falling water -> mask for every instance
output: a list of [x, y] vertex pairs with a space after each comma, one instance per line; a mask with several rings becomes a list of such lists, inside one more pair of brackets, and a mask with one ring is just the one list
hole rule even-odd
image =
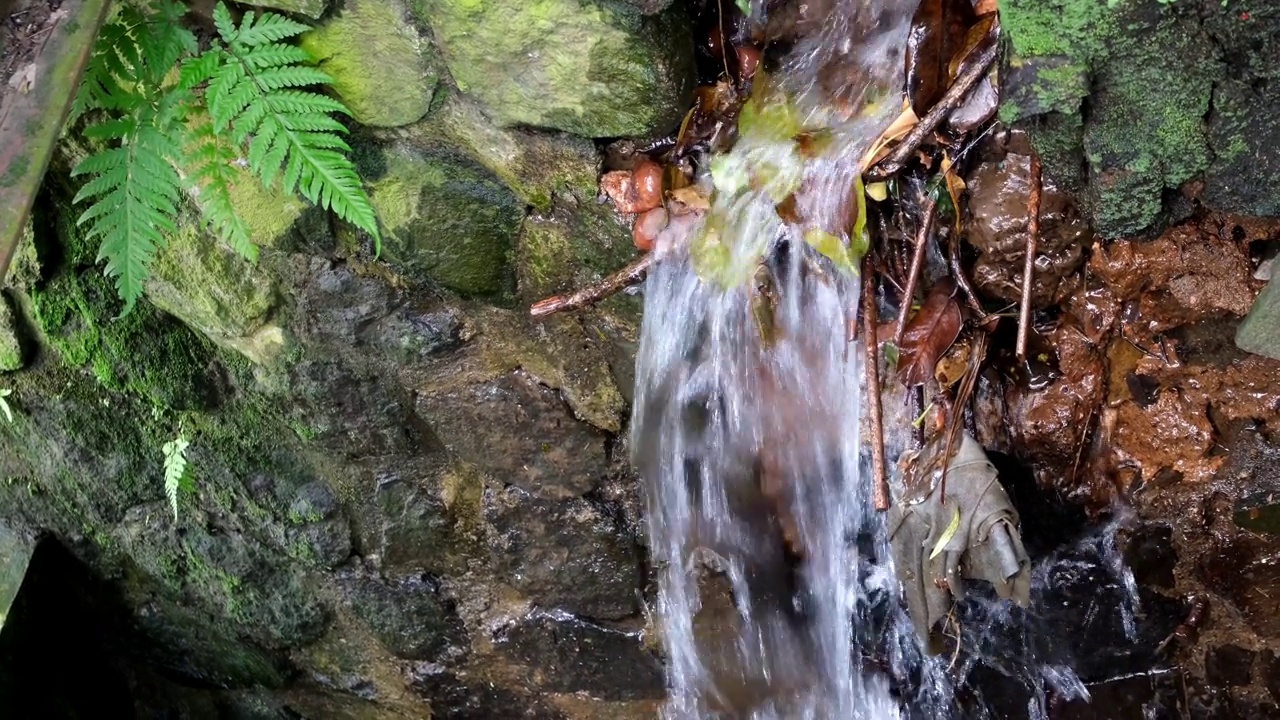
[[[667, 252], [647, 279], [633, 431], [634, 457], [649, 485], [651, 546], [661, 585], [660, 613], [672, 689], [665, 717], [682, 720], [708, 718], [897, 718], [885, 677], [864, 672], [854, 648], [851, 621], [865, 592], [858, 580], [858, 552], [849, 542], [872, 525], [860, 438], [861, 358], [845, 336], [860, 291], [857, 276], [823, 265], [795, 229], [782, 224], [769, 189], [724, 193], [723, 178], [745, 168], [767, 166], [778, 176], [801, 175], [795, 198], [798, 213], [823, 227], [843, 227], [860, 158], [900, 106], [884, 101], [900, 75], [912, 1], [837, 0], [769, 78], [808, 128], [824, 127], [832, 140], [811, 157], [797, 158], [790, 139], [772, 137], [768, 127], [747, 127], [716, 173], [718, 191], [709, 215], [717, 224], [726, 268], [752, 272], [763, 255], [776, 303], [764, 329], [752, 283], [726, 289], [698, 278], [687, 242]], [[736, 605], [716, 608], [716, 583]]]
[[[956, 678], [954, 659], [925, 656], [901, 604], [882, 520], [871, 508], [868, 458], [861, 427], [863, 355], [847, 334], [858, 308], [859, 277], [813, 249], [800, 228], [779, 218], [777, 183], [794, 190], [794, 212], [808, 227], [847, 228], [851, 197], [864, 153], [900, 108], [896, 100], [913, 0], [814, 0], [824, 11], [755, 90], [791, 107], [806, 130], [817, 128], [828, 140], [801, 158], [790, 137], [779, 137], [768, 122], [744, 123], [734, 149], [710, 162], [716, 191], [706, 216], [671, 225], [686, 236], [660, 238], [656, 262], [647, 279], [632, 431], [632, 458], [646, 481], [651, 554], [660, 584], [658, 611], [670, 686], [665, 719], [832, 720], [951, 716]], [[1000, 648], [1013, 666], [1008, 673], [1039, 689], [1032, 717], [1042, 717], [1046, 690], [1067, 698], [1088, 696], [1070, 667], [1026, 648]], [[979, 600], [972, 604], [988, 611], [987, 630], [1010, 628], [1023, 639], [1036, 634], [1023, 615]], [[888, 421], [890, 451], [904, 446], [906, 422]], [[962, 655], [970, 664], [990, 647]], [[719, 283], [707, 275], [738, 279]]]

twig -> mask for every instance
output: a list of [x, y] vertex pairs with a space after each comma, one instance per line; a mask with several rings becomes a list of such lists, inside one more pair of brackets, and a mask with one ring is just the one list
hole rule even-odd
[[873, 267], [869, 256], [864, 260], [862, 269], [863, 287], [862, 330], [865, 350], [866, 384], [869, 394], [871, 418], [873, 477], [873, 500], [875, 511], [887, 511], [890, 506], [890, 501], [885, 459], [881, 393], [879, 373], [879, 352], [877, 332], [878, 325]]
[[[879, 163], [864, 173], [866, 178], [873, 181], [884, 180], [902, 170], [911, 155], [919, 146], [927, 135], [937, 128], [962, 102], [987, 71], [999, 53], [999, 43], [992, 41], [982, 52], [968, 69], [959, 76], [943, 97], [896, 147]], [[999, 24], [993, 24], [991, 34], [998, 33]]]
[[597, 303], [629, 287], [643, 282], [653, 261], [653, 252], [641, 256], [620, 270], [597, 282], [580, 289], [568, 295], [558, 295], [547, 298], [532, 305], [529, 313], [537, 319], [561, 311], [578, 309]]
[[950, 268], [954, 279], [965, 296], [966, 302], [979, 318], [983, 318], [988, 314], [977, 299], [975, 292], [969, 280], [965, 274], [960, 260], [959, 247], [960, 238], [953, 233], [948, 242], [948, 256]]
[[936, 199], [926, 194], [923, 217], [917, 235], [910, 268], [905, 288], [903, 289], [896, 329], [893, 338], [894, 347], [900, 347], [911, 307], [916, 286], [918, 283], [925, 256], [925, 250], [930, 237], [936, 214]]
[[1025, 358], [1030, 323], [1032, 288], [1039, 233], [1039, 219], [1042, 189], [1041, 166], [1038, 155], [1033, 152], [1030, 161], [1030, 188], [1028, 204], [1028, 233], [1022, 283], [1022, 289], [1016, 352], [1017, 358]]
[[947, 471], [950, 463], [958, 428], [963, 424], [964, 409], [972, 395], [975, 388], [979, 370], [987, 351], [988, 335], [980, 329], [976, 334], [969, 363], [959, 389], [948, 424], [945, 448], [942, 457], [942, 472], [940, 482], [940, 503], [945, 504]]

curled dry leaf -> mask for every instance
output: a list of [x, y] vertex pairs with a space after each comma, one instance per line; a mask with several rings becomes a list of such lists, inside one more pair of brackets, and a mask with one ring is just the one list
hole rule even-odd
[[677, 189], [668, 192], [668, 197], [673, 201], [679, 203], [689, 209], [702, 210], [706, 210], [710, 208], [710, 202], [708, 197], [704, 195], [699, 187], [691, 185]]
[[935, 366], [934, 375], [940, 387], [949, 388], [963, 378], [969, 363], [972, 349], [969, 342], [955, 342], [947, 351]]
[[869, 148], [861, 160], [860, 167], [864, 172], [878, 162], [889, 153], [889, 143], [899, 140], [904, 137], [919, 123], [919, 119], [909, 103], [904, 103], [904, 110], [889, 126]]
[[900, 348], [899, 379], [905, 386], [910, 387], [923, 384], [932, 377], [939, 360], [955, 341], [962, 327], [962, 318], [959, 306], [953, 296], [955, 288], [950, 282], [944, 280], [934, 285], [930, 290], [922, 306], [912, 317], [904, 330], [902, 344]]

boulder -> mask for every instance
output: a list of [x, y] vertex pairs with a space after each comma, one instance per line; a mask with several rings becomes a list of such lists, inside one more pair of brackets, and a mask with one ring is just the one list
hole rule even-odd
[[687, 23], [676, 8], [655, 16], [641, 16], [635, 9], [585, 0], [419, 0], [418, 9], [432, 28], [444, 61], [461, 91], [478, 100], [500, 125], [509, 127], [521, 125], [562, 130], [587, 137], [609, 137], [663, 133], [673, 128], [683, 114], [694, 79], [692, 40]]
[[414, 281], [435, 283], [462, 294], [506, 302], [514, 286], [510, 255], [524, 212], [524, 205], [495, 175], [472, 162], [443, 153], [426, 153], [399, 145], [378, 152], [379, 158], [363, 160], [370, 197], [384, 232], [383, 254], [396, 269]]
[[347, 0], [339, 14], [301, 37], [300, 44], [317, 60], [319, 67], [333, 78], [333, 90], [351, 111], [353, 119], [365, 125], [391, 127], [410, 124], [422, 118], [427, 112], [440, 77], [434, 65], [434, 49], [406, 19], [407, 12], [397, 0]]

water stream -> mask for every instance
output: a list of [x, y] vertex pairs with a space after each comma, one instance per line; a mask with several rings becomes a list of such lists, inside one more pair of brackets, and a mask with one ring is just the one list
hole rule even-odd
[[[1086, 695], [1070, 667], [1035, 649], [1032, 614], [1009, 611], [995, 599], [970, 602], [983, 617], [957, 672], [952, 659], [924, 655], [900, 601], [882, 518], [871, 509], [868, 453], [862, 428], [864, 357], [846, 331], [857, 310], [860, 287], [856, 274], [837, 272], [803, 240], [802, 230], [779, 219], [776, 181], [794, 189], [795, 211], [811, 227], [845, 226], [859, 160], [900, 108], [896, 99], [913, 0], [830, 0], [821, 21], [805, 32], [765, 82], [806, 128], [820, 128], [829, 140], [801, 158], [770, 122], [745, 123], [732, 151], [713, 162], [716, 190], [708, 216], [686, 227], [693, 240], [668, 240], [644, 287], [645, 311], [637, 367], [632, 456], [647, 484], [651, 554], [661, 587], [657, 611], [668, 664], [669, 694], [663, 717], [670, 719], [814, 720], [952, 716], [955, 684], [992, 646], [983, 639], [1018, 635], [1020, 647], [1000, 646], [1006, 673], [1037, 689], [1033, 718], [1042, 716], [1047, 690], [1068, 698]], [[752, 280], [726, 287], [699, 277], [699, 237], [706, 239], [706, 224], [715, 223], [717, 271]], [[905, 422], [888, 422], [890, 452], [905, 447]], [[734, 178], [761, 170], [767, 168], [766, 182], [747, 183]], [[760, 314], [761, 295], [772, 298], [767, 318]]]

